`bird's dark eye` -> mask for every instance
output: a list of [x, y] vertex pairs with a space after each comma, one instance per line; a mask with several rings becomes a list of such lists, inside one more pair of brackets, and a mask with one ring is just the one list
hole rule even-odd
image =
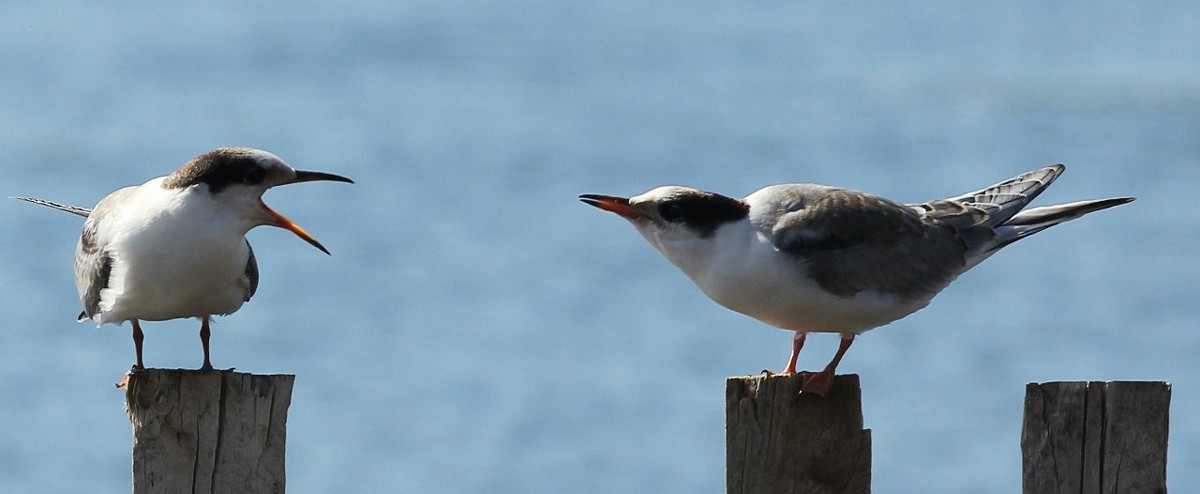
[[683, 208], [678, 202], [668, 202], [660, 205], [658, 209], [659, 215], [664, 221], [671, 222], [677, 222], [683, 219]]
[[249, 185], [258, 185], [265, 179], [265, 170], [259, 166], [252, 166], [246, 170], [242, 178], [242, 183]]

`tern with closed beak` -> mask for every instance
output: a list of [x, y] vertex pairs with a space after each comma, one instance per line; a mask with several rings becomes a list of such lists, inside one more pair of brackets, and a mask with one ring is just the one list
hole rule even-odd
[[170, 175], [154, 178], [140, 185], [122, 188], [104, 197], [92, 210], [26, 197], [15, 198], [86, 217], [75, 255], [76, 285], [83, 308], [77, 321], [93, 320], [98, 324], [132, 322], [137, 368], [144, 368], [142, 345], [144, 337], [139, 322], [195, 317], [201, 320], [200, 335], [204, 357], [201, 370], [213, 369], [209, 355], [210, 317], [234, 313], [255, 294], [260, 279], [254, 253], [245, 236], [254, 226], [267, 225], [284, 228], [329, 255], [329, 251], [298, 225], [266, 205], [261, 197], [270, 187], [310, 181], [332, 181], [353, 183], [350, 179], [329, 173], [295, 170], [278, 157], [263, 150], [239, 147], [218, 148], [192, 159]]
[[765, 187], [742, 199], [680, 186], [659, 187], [632, 198], [591, 194], [580, 195], [582, 202], [617, 214], [629, 221], [654, 248], [684, 272], [707, 296], [723, 306], [773, 326], [795, 332], [791, 353], [782, 374], [793, 374], [808, 332], [840, 333], [842, 340], [834, 357], [821, 372], [806, 373], [802, 390], [824, 396], [830, 389], [837, 366], [857, 335], [902, 318], [924, 307], [954, 279], [1009, 244], [1050, 227], [1093, 212], [1134, 201], [1132, 197], [1093, 200], [1023, 209], [1066, 169], [1062, 164], [1035, 170], [978, 191], [920, 204], [903, 204], [857, 191], [815, 184], [785, 184]]

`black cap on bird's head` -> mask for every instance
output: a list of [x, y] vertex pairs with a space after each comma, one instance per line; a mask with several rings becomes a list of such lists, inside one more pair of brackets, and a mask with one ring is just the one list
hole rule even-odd
[[266, 205], [261, 197], [266, 190], [274, 186], [315, 181], [331, 181], [354, 183], [351, 179], [338, 175], [324, 172], [295, 170], [275, 155], [259, 149], [240, 147], [225, 147], [210, 151], [194, 158], [163, 180], [162, 187], [167, 188], [184, 188], [203, 185], [207, 186], [209, 193], [216, 195], [232, 190], [243, 191], [257, 203], [253, 219], [259, 224], [275, 226], [288, 230], [328, 255], [328, 250], [306, 231], [294, 222]]

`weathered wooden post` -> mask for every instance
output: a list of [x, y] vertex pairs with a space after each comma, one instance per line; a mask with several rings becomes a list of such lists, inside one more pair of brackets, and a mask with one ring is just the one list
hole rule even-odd
[[841, 375], [836, 377], [829, 397], [800, 394], [802, 379], [800, 375], [787, 376], [757, 376], [728, 378], [726, 391], [727, 437], [727, 494], [805, 493], [810, 494], [837, 493], [870, 493], [871, 471], [870, 430], [864, 430], [859, 380], [857, 375]]
[[1109, 494], [1128, 493], [1149, 494], [1166, 493], [1166, 469], [1170, 384], [1163, 382], [1054, 382], [1027, 385], [1021, 446], [1023, 455], [1023, 494]]
[[229, 371], [210, 371], [147, 369], [130, 372], [126, 382], [126, 408], [132, 424], [133, 436], [133, 490], [134, 494], [167, 493], [283, 493], [285, 485], [284, 467], [287, 411], [290, 404], [294, 375], [254, 375]]

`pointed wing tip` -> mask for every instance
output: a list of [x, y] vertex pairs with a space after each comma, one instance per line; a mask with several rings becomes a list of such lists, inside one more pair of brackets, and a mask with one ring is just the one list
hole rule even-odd
[[1052, 177], [1047, 182], [1051, 182], [1065, 172], [1066, 165], [1062, 163], [1056, 163], [1031, 173], [1031, 174], [1035, 174], [1039, 172], [1045, 172]]

